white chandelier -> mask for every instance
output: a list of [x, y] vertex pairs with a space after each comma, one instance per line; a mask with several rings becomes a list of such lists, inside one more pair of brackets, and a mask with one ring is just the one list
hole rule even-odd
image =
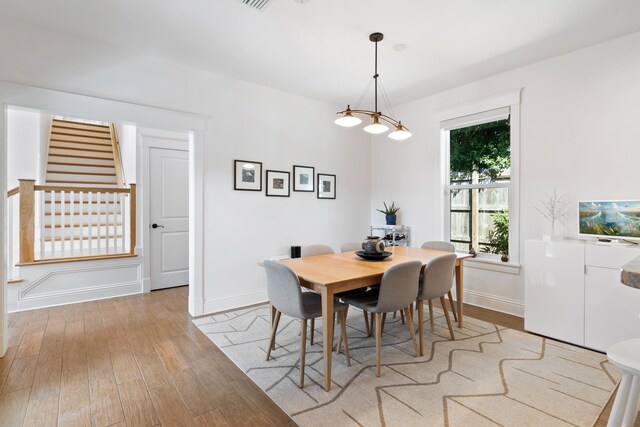
[[[359, 125], [363, 121], [355, 115], [365, 115], [371, 117], [372, 123], [362, 129], [371, 134], [381, 134], [388, 131], [389, 127], [379, 121], [381, 120], [395, 127], [394, 131], [388, 134], [388, 137], [395, 140], [405, 140], [412, 136], [411, 132], [399, 121], [378, 111], [378, 103], [379, 75], [377, 70], [378, 56], [378, 44], [383, 38], [383, 34], [376, 32], [369, 36], [370, 41], [375, 42], [375, 68], [373, 77], [374, 87], [374, 111], [358, 109], [360, 103], [368, 91], [371, 84], [366, 88], [354, 110], [348, 105], [346, 110], [336, 113], [342, 116], [334, 121], [338, 126], [349, 127]], [[388, 99], [382, 85], [380, 86], [383, 96], [388, 105]]]

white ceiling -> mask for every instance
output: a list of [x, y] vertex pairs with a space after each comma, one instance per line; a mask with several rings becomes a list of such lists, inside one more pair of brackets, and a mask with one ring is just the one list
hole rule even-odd
[[[399, 104], [488, 76], [640, 30], [640, 0], [313, 0], [303, 3], [292, 0], [273, 0], [261, 11], [256, 11], [236, 0], [64, 0], [0, 0], [0, 15], [6, 18], [141, 54], [150, 55], [339, 105], [356, 102], [373, 74], [373, 44], [367, 39], [370, 32], [379, 31], [386, 35], [380, 46], [379, 71], [392, 103]], [[407, 44], [407, 49], [401, 52], [391, 49], [398, 43]]]

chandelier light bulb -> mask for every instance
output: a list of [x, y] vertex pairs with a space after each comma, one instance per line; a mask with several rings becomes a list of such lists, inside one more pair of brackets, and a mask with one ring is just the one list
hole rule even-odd
[[334, 123], [340, 126], [345, 127], [351, 127], [356, 126], [362, 123], [362, 121], [360, 118], [353, 116], [349, 106], [342, 117], [337, 118]]
[[388, 131], [388, 127], [380, 123], [377, 116], [374, 116], [373, 121], [373, 123], [367, 126], [363, 129], [364, 131], [374, 135], [379, 134], [381, 134]]
[[407, 130], [402, 124], [400, 121], [396, 126], [396, 130], [393, 132], [389, 133], [388, 137], [394, 140], [399, 141], [405, 140], [411, 137], [412, 133]]

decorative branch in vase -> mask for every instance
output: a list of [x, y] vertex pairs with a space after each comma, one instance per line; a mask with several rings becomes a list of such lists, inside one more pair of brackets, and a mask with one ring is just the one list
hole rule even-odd
[[551, 238], [555, 238], [556, 234], [555, 229], [556, 223], [561, 220], [566, 214], [570, 203], [564, 195], [559, 195], [556, 189], [554, 189], [553, 193], [548, 196], [546, 200], [542, 202], [542, 208], [535, 208], [542, 216], [550, 222], [551, 226]]

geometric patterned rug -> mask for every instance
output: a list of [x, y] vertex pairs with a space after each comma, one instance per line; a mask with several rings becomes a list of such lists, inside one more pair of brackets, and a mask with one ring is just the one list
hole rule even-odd
[[428, 311], [425, 305], [425, 356], [416, 358], [407, 326], [388, 315], [383, 337], [381, 378], [375, 376], [375, 338], [366, 336], [362, 312], [350, 308], [347, 328], [352, 366], [347, 368], [344, 353], [334, 356], [332, 367], [332, 390], [327, 393], [323, 389], [322, 337], [320, 321], [316, 322], [315, 344], [307, 346], [305, 388], [299, 389], [299, 321], [282, 315], [274, 351], [269, 362], [265, 361], [270, 329], [270, 314], [268, 306], [264, 305], [196, 319], [194, 323], [298, 424], [306, 426], [593, 426], [620, 379], [620, 373], [602, 354], [466, 317], [464, 329], [455, 328], [456, 340], [451, 342], [442, 312], [436, 309], [435, 329], [431, 332]]

